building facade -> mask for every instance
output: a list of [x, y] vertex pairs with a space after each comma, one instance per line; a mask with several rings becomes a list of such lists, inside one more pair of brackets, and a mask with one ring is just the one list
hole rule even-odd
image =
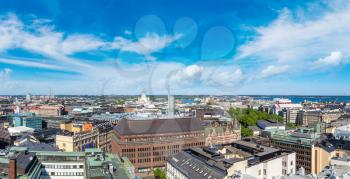
[[9, 179], [39, 179], [37, 178], [46, 179], [62, 179], [66, 178], [79, 179], [86, 179], [84, 178], [92, 179], [119, 178], [132, 179], [135, 177], [134, 172], [134, 168], [127, 158], [121, 158], [115, 155], [106, 153], [99, 149], [87, 149], [83, 152], [69, 152], [47, 151], [30, 151], [24, 147], [12, 147], [6, 155], [0, 157], [0, 178]]
[[117, 154], [124, 157], [128, 157], [135, 167], [137, 177], [138, 176], [145, 177], [149, 177], [153, 175], [153, 170], [156, 168], [164, 168], [166, 164], [166, 158], [172, 155], [176, 154], [182, 150], [193, 147], [204, 146], [205, 144], [205, 138], [204, 131], [200, 124], [200, 121], [196, 119], [186, 118], [175, 118], [173, 119], [160, 119], [138, 120], [134, 120], [122, 119], [116, 127], [113, 134], [112, 141], [112, 153]]
[[35, 129], [36, 130], [41, 130], [42, 128], [42, 122], [43, 124], [42, 118], [38, 117], [33, 113], [27, 113], [23, 114], [15, 114], [11, 116], [12, 120], [12, 123], [14, 127], [23, 126]]
[[111, 137], [113, 130], [113, 125], [108, 122], [104, 123], [103, 123], [95, 125], [91, 131], [85, 132], [69, 133], [65, 133], [61, 135], [56, 135], [56, 146], [60, 149], [64, 151], [72, 152], [75, 151], [83, 151], [87, 148], [97, 148], [101, 149], [106, 152], [110, 152], [111, 150]]
[[287, 174], [290, 175], [295, 173], [295, 153], [265, 146], [258, 145], [254, 143], [243, 141], [235, 141], [237, 142], [219, 147], [214, 147], [192, 148], [181, 152], [167, 159], [167, 178], [172, 179], [176, 179], [180, 178], [183, 179], [201, 178], [205, 179], [210, 178], [222, 179], [235, 178], [247, 178], [270, 179], [277, 178]]
[[314, 128], [309, 128], [299, 129], [295, 131], [273, 130], [269, 131], [269, 137], [272, 147], [275, 147], [287, 150], [296, 152], [296, 165], [297, 169], [303, 167], [306, 173], [316, 174], [321, 171], [315, 166], [320, 165], [320, 160], [318, 160], [320, 153], [315, 150], [316, 144], [320, 138], [320, 130], [317, 126]]
[[234, 123], [236, 122], [213, 122], [205, 127], [205, 145], [207, 146], [224, 144], [228, 144], [241, 139], [241, 130], [238, 124]]

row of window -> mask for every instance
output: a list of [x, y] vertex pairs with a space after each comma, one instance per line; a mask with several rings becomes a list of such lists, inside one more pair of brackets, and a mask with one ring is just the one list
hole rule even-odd
[[[164, 146], [152, 147], [154, 148], [150, 147], [140, 148], [135, 149], [135, 148], [122, 149], [122, 153], [132, 152], [136, 152], [136, 150], [139, 152], [145, 152], [152, 151], [153, 148], [153, 151], [165, 150], [178, 149], [180, 148], [180, 145], [170, 145], [168, 146]], [[204, 142], [198, 142], [196, 143], [183, 144], [182, 147], [183, 148], [188, 148], [196, 146], [200, 146], [204, 145]]]
[[174, 135], [168, 136], [163, 136], [159, 137], [153, 136], [149, 137], [137, 138], [128, 138], [127, 141], [151, 141], [168, 140], [180, 139], [187, 138], [200, 137], [204, 137], [204, 133], [198, 132], [200, 133], [194, 133], [186, 135], [180, 135], [172, 136]]
[[[285, 161], [282, 162], [283, 167], [286, 167], [287, 166], [287, 162]], [[293, 161], [290, 161], [290, 166], [293, 166]]]
[[43, 172], [42, 175], [46, 176], [50, 175], [48, 176], [82, 176], [85, 174], [82, 172], [52, 172], [46, 173], [48, 172]]
[[58, 165], [50, 164], [46, 164], [42, 166], [42, 168], [55, 169], [82, 169], [83, 167], [83, 165]]

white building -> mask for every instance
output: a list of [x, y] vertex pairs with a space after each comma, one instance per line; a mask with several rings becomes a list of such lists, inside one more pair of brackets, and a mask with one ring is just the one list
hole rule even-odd
[[145, 92], [143, 90], [140, 97], [139, 97], [137, 102], [140, 104], [150, 104], [150, 101], [149, 97], [147, 97]]
[[84, 173], [85, 154], [81, 152], [70, 153], [66, 152], [38, 152], [37, 156], [41, 162], [42, 167], [41, 168], [41, 178], [44, 179], [63, 179], [68, 177], [72, 179], [84, 179], [85, 174]]
[[350, 139], [350, 124], [347, 124], [349, 125], [345, 125], [340, 127], [335, 128], [333, 134], [334, 132], [334, 136], [337, 138], [345, 138]]
[[285, 175], [294, 175], [296, 171], [296, 156], [295, 152], [283, 151], [279, 149], [257, 145], [257, 144], [244, 141], [237, 141], [231, 144], [222, 147], [212, 148], [194, 148], [183, 151], [167, 159], [167, 178], [172, 179], [190, 179], [194, 178], [199, 179], [209, 179], [248, 178], [268, 179], [279, 178]]

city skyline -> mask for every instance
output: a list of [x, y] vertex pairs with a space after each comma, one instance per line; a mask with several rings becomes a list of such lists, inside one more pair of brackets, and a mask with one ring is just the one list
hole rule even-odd
[[47, 94], [51, 88], [55, 94], [89, 94], [93, 95], [124, 94], [138, 94], [144, 90], [149, 94], [215, 94], [219, 95], [234, 94], [324, 95], [347, 95], [350, 85], [347, 79], [349, 74], [348, 56], [350, 48], [347, 44], [350, 27], [350, 3], [346, 1], [305, 1], [297, 3], [293, 1], [267, 2], [260, 0], [249, 1], [239, 0], [232, 1], [224, 0], [215, 2], [157, 1], [148, 2], [128, 1], [47, 1], [43, 0], [34, 2], [4, 1], [0, 9], [0, 94], [7, 95], [16, 94]]

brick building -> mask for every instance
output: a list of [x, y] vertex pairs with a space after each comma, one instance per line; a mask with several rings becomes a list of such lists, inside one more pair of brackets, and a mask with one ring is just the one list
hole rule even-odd
[[128, 157], [135, 167], [136, 176], [147, 177], [152, 177], [154, 168], [164, 168], [166, 164], [166, 158], [172, 155], [179, 153], [181, 150], [193, 147], [205, 146], [205, 136], [204, 131], [199, 120], [188, 118], [176, 118], [172, 119], [160, 119], [138, 120], [122, 119], [115, 128], [112, 137], [112, 152], [123, 157]]

